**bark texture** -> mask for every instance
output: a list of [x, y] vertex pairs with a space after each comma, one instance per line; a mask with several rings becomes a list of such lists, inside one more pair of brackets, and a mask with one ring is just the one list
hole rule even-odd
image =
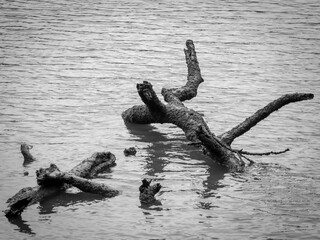
[[313, 98], [313, 94], [299, 93], [289, 94], [285, 95], [274, 101], [258, 111], [253, 115], [229, 131], [218, 136], [212, 133], [200, 113], [186, 107], [182, 102], [186, 100], [190, 100], [196, 96], [199, 85], [204, 81], [202, 77], [196, 53], [194, 44], [192, 40], [186, 40], [186, 46], [188, 48], [184, 50], [188, 71], [186, 84], [179, 88], [163, 88], [161, 92], [164, 100], [168, 104], [163, 103], [158, 97], [152, 87], [151, 83], [145, 81], [137, 85], [137, 91], [144, 105], [134, 106], [126, 110], [122, 114], [123, 120], [127, 123], [143, 124], [160, 123], [170, 123], [174, 124], [183, 130], [187, 139], [193, 142], [199, 142], [203, 145], [214, 161], [226, 167], [231, 171], [244, 171], [245, 164], [240, 155], [241, 153], [234, 150], [231, 147], [233, 140], [248, 131], [260, 121], [266, 118], [273, 112], [285, 105], [294, 102], [311, 99]]
[[37, 170], [37, 183], [42, 186], [48, 186], [46, 187], [57, 186], [61, 186], [64, 184], [68, 184], [73, 186], [79, 189], [84, 192], [99, 194], [108, 197], [113, 197], [119, 194], [119, 191], [116, 190], [109, 187], [104, 184], [95, 182], [75, 175], [67, 172], [61, 172], [55, 164], [51, 164], [49, 168]]
[[[59, 192], [63, 191], [73, 186], [69, 184], [60, 184], [62, 185], [43, 186], [27, 187], [22, 189], [12, 197], [7, 200], [7, 209], [3, 211], [7, 217], [13, 217], [21, 214], [24, 209], [28, 206], [36, 203], [47, 197], [51, 196]], [[84, 160], [68, 172], [69, 174], [83, 178], [92, 178], [98, 174], [102, 172], [115, 165], [116, 158], [112, 153], [108, 152], [99, 152], [94, 154], [90, 157]]]

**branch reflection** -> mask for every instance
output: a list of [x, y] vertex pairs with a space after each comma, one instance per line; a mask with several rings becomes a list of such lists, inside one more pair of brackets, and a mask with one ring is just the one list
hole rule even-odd
[[61, 192], [56, 195], [45, 200], [40, 202], [39, 210], [40, 208], [39, 214], [51, 214], [56, 212], [55, 207], [66, 207], [79, 203], [87, 203], [91, 202], [100, 201], [107, 198], [101, 195], [82, 192], [71, 193], [69, 192]]
[[154, 176], [159, 173], [164, 173], [164, 168], [168, 163], [167, 159], [168, 157], [166, 150], [170, 148], [170, 143], [166, 135], [166, 134], [159, 132], [157, 128], [151, 125], [127, 124], [127, 128], [130, 134], [134, 135], [134, 136], [138, 137], [137, 141], [146, 143], [150, 143], [146, 150], [148, 154], [147, 161], [146, 170], [146, 174], [150, 176]]
[[[177, 173], [175, 177], [180, 178], [184, 178], [188, 175], [182, 173], [185, 172], [193, 174], [196, 176], [203, 179], [202, 184], [195, 190], [190, 189], [190, 191], [194, 191], [199, 195], [200, 200], [197, 204], [198, 208], [209, 209], [213, 207], [212, 200], [212, 198], [216, 199], [217, 190], [222, 187], [221, 181], [227, 172], [227, 169], [213, 162], [211, 158], [202, 154], [201, 150], [197, 149], [193, 146], [188, 145], [188, 142], [181, 130], [175, 127], [165, 129], [166, 133], [162, 133], [162, 124], [160, 128], [150, 125], [143, 125], [127, 124], [128, 132], [138, 138], [134, 140], [149, 144], [146, 150], [148, 154], [146, 159], [147, 163], [145, 167], [147, 175], [157, 177], [162, 181], [166, 174], [170, 174], [171, 179], [173, 174]], [[146, 210], [155, 210], [147, 206], [142, 206], [140, 207]], [[166, 186], [164, 188], [160, 193], [163, 196]], [[187, 180], [185, 179], [179, 179], [178, 181], [183, 180]], [[163, 209], [158, 207], [156, 210]]]
[[28, 223], [27, 225], [27, 221], [24, 221], [21, 216], [22, 215], [17, 216], [12, 218], [8, 218], [8, 221], [12, 224], [17, 226], [18, 228], [14, 230], [20, 231], [19, 232], [28, 234], [29, 235], [35, 235], [35, 234], [31, 228], [30, 227]]
[[[64, 192], [60, 192], [55, 195], [40, 202], [39, 207], [39, 214], [42, 215], [47, 215], [51, 214], [56, 213], [55, 207], [65, 206], [65, 207], [76, 204], [77, 203], [84, 203], [98, 201], [105, 199], [105, 197], [97, 194], [94, 194], [82, 192], [72, 193]], [[31, 235], [35, 235], [35, 234], [29, 225], [28, 222], [22, 219], [21, 215], [12, 218], [8, 218], [8, 221], [12, 224], [17, 226], [18, 228], [16, 230], [22, 233], [25, 233]]]

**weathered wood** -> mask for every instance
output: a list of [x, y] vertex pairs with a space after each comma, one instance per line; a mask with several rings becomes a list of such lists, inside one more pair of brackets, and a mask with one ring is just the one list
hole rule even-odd
[[[123, 112], [122, 116], [125, 122], [145, 124], [150, 123], [170, 123], [174, 124], [183, 130], [187, 139], [193, 142], [197, 142], [200, 140], [204, 146], [208, 147], [208, 141], [202, 142], [198, 132], [201, 128], [204, 135], [215, 139], [216, 141], [220, 141], [210, 130], [203, 118], [202, 114], [195, 111], [184, 106], [183, 101], [193, 99], [197, 94], [197, 90], [200, 84], [204, 81], [201, 75], [200, 69], [197, 58], [193, 41], [189, 40], [186, 43], [185, 56], [188, 70], [187, 83], [180, 88], [163, 88], [161, 92], [167, 104], [162, 103], [157, 96], [150, 83], [145, 81], [141, 84], [137, 84], [137, 90], [140, 97], [145, 105], [141, 106], [135, 106]], [[209, 151], [214, 159], [219, 159], [219, 163], [227, 167], [233, 171], [243, 171], [244, 162], [227, 149], [218, 144], [215, 144], [215, 141], [211, 141], [211, 145], [215, 145], [215, 147], [210, 147]], [[219, 158], [222, 156], [227, 156], [229, 157]], [[215, 149], [215, 151], [210, 150]]]
[[184, 106], [183, 101], [193, 99], [197, 94], [197, 90], [199, 86], [203, 81], [194, 45], [192, 40], [187, 40], [186, 44], [185, 55], [188, 70], [187, 83], [183, 86], [179, 88], [163, 88], [161, 92], [167, 104], [162, 103], [157, 96], [150, 83], [145, 81], [141, 84], [137, 84], [137, 90], [140, 97], [145, 105], [134, 106], [126, 110], [122, 113], [122, 117], [125, 123], [147, 124], [156, 123], [170, 123], [174, 124], [183, 130], [188, 140], [195, 143], [200, 142], [211, 156], [213, 160], [232, 171], [244, 171], [245, 164], [241, 157], [242, 152], [232, 150], [231, 145], [232, 141], [237, 137], [243, 134], [262, 120], [281, 107], [289, 103], [299, 101], [313, 99], [313, 94], [298, 93], [285, 95], [277, 100], [276, 100], [254, 114], [245, 121], [229, 131], [218, 136], [211, 132], [201, 114]]
[[310, 93], [294, 93], [292, 94], [286, 94], [266, 105], [264, 108], [260, 109], [251, 116], [247, 118], [241, 123], [236, 126], [235, 127], [219, 136], [223, 142], [224, 142], [230, 146], [234, 139], [244, 134], [261, 121], [266, 118], [272, 113], [276, 111], [287, 104], [300, 101], [313, 99], [314, 95]]
[[[24, 209], [28, 206], [36, 203], [47, 197], [51, 196], [57, 193], [65, 190], [72, 186], [68, 184], [64, 184], [60, 186], [50, 186], [52, 187], [43, 186], [27, 187], [22, 189], [12, 197], [7, 200], [8, 205], [6, 210], [3, 211], [7, 217], [13, 217], [21, 214]], [[99, 152], [92, 155], [92, 156], [84, 160], [76, 166], [69, 171], [68, 173], [84, 178], [91, 178], [111, 167], [115, 165], [116, 158], [112, 153], [108, 152]]]
[[245, 164], [243, 160], [234, 152], [230, 149], [230, 147], [223, 143], [220, 139], [213, 135], [209, 135], [203, 130], [201, 126], [200, 126], [197, 132], [198, 139], [200, 140], [202, 144], [206, 149], [209, 154], [214, 161], [227, 168], [229, 171], [234, 172], [240, 172], [244, 170]]
[[49, 168], [42, 168], [37, 171], [37, 183], [42, 186], [50, 187], [55, 186], [61, 186], [64, 184], [68, 184], [74, 186], [82, 191], [95, 194], [99, 194], [108, 197], [113, 197], [119, 194], [118, 190], [113, 189], [102, 183], [95, 182], [75, 175], [67, 172], [61, 172], [55, 164], [51, 164]]
[[156, 200], [154, 196], [159, 192], [162, 186], [158, 183], [153, 185], [150, 184], [152, 180], [143, 179], [142, 181], [142, 185], [139, 188], [140, 193], [139, 198], [142, 204], [143, 203], [149, 204], [155, 202]]

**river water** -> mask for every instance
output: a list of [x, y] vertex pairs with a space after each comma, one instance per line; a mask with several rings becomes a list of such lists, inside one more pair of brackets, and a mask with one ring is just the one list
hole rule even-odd
[[[55, 162], [62, 170], [67, 170], [97, 151], [110, 151], [117, 156], [117, 164], [110, 173], [102, 174], [97, 180], [121, 190], [122, 195], [109, 199], [104, 199], [72, 189], [68, 192], [27, 208], [19, 218], [8, 221], [3, 214], [0, 218], [0, 239], [242, 239], [319, 239], [320, 231], [320, 160], [320, 106], [320, 4], [318, 0], [207, 1], [203, 0], [150, 1], [146, 0], [89, 1], [77, 0], [38, 1], [34, 0], [0, 0], [0, 160], [0, 210], [6, 209], [5, 201], [23, 187], [36, 186], [35, 170]], [[149, 80], [160, 97], [161, 87], [176, 87], [185, 83], [187, 73], [183, 50], [186, 39], [194, 40], [204, 81], [200, 86], [197, 97], [185, 103], [189, 107], [203, 113], [212, 131], [219, 134], [231, 128], [271, 101], [286, 93], [309, 92], [316, 94], [313, 100], [290, 104], [281, 109], [236, 140], [233, 146], [250, 151], [279, 151], [289, 147], [291, 151], [275, 156], [251, 157], [258, 163], [237, 176], [225, 172], [187, 142], [181, 130], [169, 124], [145, 126], [126, 126], [121, 119], [122, 111], [141, 102], [136, 91], [136, 83]], [[153, 178], [162, 184], [157, 206], [140, 205], [138, 188], [143, 177]], [[24, 168], [19, 146], [22, 141], [33, 145], [32, 153], [38, 160]], [[123, 149], [131, 146], [137, 147], [137, 156], [123, 156]]]

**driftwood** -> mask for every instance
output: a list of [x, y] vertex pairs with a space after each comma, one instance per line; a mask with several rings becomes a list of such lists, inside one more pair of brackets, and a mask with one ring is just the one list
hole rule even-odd
[[[314, 95], [310, 93], [299, 93], [287, 94], [270, 103], [245, 120], [241, 123], [225, 133], [218, 135], [212, 133], [200, 113], [186, 107], [183, 103], [185, 100], [189, 100], [193, 98], [197, 95], [197, 90], [200, 84], [204, 81], [201, 75], [200, 69], [197, 58], [194, 44], [192, 40], [186, 40], [185, 56], [188, 70], [187, 81], [185, 85], [179, 88], [163, 88], [161, 92], [167, 104], [163, 103], [158, 97], [152, 87], [151, 83], [145, 81], [137, 85], [137, 91], [144, 105], [137, 105], [130, 108], [122, 113], [122, 117], [126, 123], [144, 124], [159, 123], [170, 123], [174, 124], [183, 130], [188, 140], [194, 143], [200, 143], [206, 150], [212, 158], [215, 161], [223, 166], [227, 167], [229, 171], [243, 171], [245, 167], [245, 163], [242, 158], [243, 157], [251, 162], [245, 155], [249, 153], [242, 150], [240, 151], [232, 149], [231, 145], [234, 140], [248, 131], [254, 126], [275, 111], [290, 103], [299, 101], [312, 99]], [[273, 152], [267, 152], [270, 154]]]
[[142, 184], [139, 188], [140, 193], [139, 198], [141, 203], [144, 203], [149, 204], [155, 202], [156, 200], [154, 196], [159, 192], [162, 186], [158, 183], [153, 185], [151, 185], [151, 181], [153, 180], [142, 179]]
[[[53, 184], [50, 186], [45, 186], [27, 187], [22, 189], [12, 197], [7, 200], [8, 205], [6, 210], [3, 211], [7, 217], [14, 217], [21, 214], [24, 209], [28, 206], [36, 203], [44, 199], [44, 198], [52, 196], [71, 187], [72, 185], [64, 183], [62, 184]], [[112, 153], [108, 152], [99, 152], [94, 154], [90, 157], [84, 160], [79, 164], [70, 170], [67, 175], [70, 176], [76, 176], [82, 178], [93, 178], [98, 174], [102, 172], [115, 165], [116, 158]], [[39, 175], [39, 172], [36, 174]]]
[[55, 164], [51, 164], [49, 168], [43, 169], [44, 168], [39, 169], [36, 173], [37, 177], [37, 183], [41, 186], [45, 186], [49, 187], [54, 186], [61, 186], [65, 184], [71, 185], [81, 190], [81, 191], [95, 194], [99, 194], [108, 197], [113, 197], [119, 194], [119, 191], [109, 187], [104, 184], [95, 182], [75, 175], [71, 173], [65, 172], [61, 172]]
[[[186, 84], [179, 88], [163, 88], [161, 92], [167, 105], [158, 98], [150, 83], [146, 81], [137, 85], [137, 91], [144, 105], [134, 106], [128, 109], [122, 113], [122, 117], [126, 123], [144, 124], [159, 123], [170, 123], [174, 124], [183, 130], [187, 139], [196, 145], [201, 144], [212, 159], [223, 166], [227, 167], [229, 171], [243, 171], [245, 167], [245, 163], [243, 158], [249, 161], [249, 165], [254, 162], [243, 155], [260, 155], [279, 154], [288, 151], [288, 149], [279, 152], [253, 153], [242, 150], [236, 150], [231, 147], [232, 142], [238, 137], [244, 134], [261, 121], [269, 116], [273, 112], [290, 103], [306, 100], [313, 99], [314, 95], [310, 93], [299, 93], [287, 94], [277, 99], [258, 111], [230, 130], [219, 135], [212, 133], [201, 114], [187, 107], [182, 103], [186, 100], [190, 100], [196, 96], [199, 85], [203, 82], [193, 42], [189, 39], [186, 43], [185, 55], [188, 71]], [[96, 153], [76, 166], [68, 172], [61, 172], [55, 165], [51, 165], [48, 169], [40, 169], [37, 173], [37, 179], [39, 186], [23, 188], [16, 194], [7, 201], [8, 205], [4, 212], [7, 217], [12, 217], [19, 216], [26, 207], [73, 186], [85, 191], [102, 194], [112, 197], [118, 194], [119, 192], [102, 184], [87, 180], [88, 178], [92, 178], [110, 167], [115, 165], [115, 156], [109, 152]], [[139, 189], [140, 193], [140, 201], [143, 203], [150, 203], [155, 201], [154, 195], [161, 189], [161, 184], [150, 185], [151, 181], [144, 179]], [[24, 164], [27, 164], [35, 160], [29, 150], [33, 147], [26, 144], [21, 144], [21, 151], [24, 157]], [[136, 154], [135, 148], [134, 151], [125, 151], [125, 155]]]

